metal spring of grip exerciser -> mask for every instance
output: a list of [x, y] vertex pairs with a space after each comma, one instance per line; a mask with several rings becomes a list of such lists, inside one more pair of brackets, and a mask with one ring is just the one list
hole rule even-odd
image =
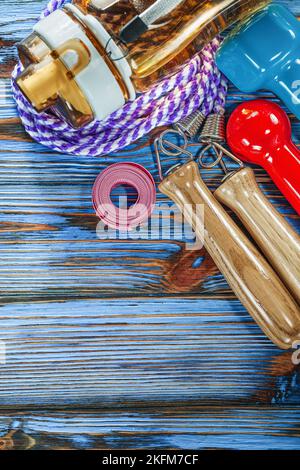
[[197, 110], [189, 116], [173, 125], [174, 129], [175, 129], [184, 133], [187, 137], [191, 139], [196, 137], [198, 134], [206, 118], [202, 112], [198, 110]]
[[[160, 156], [160, 152], [166, 156], [179, 156], [183, 154], [190, 160], [194, 159], [193, 158], [193, 154], [188, 150], [188, 139], [186, 134], [182, 130], [170, 128], [162, 132], [159, 137], [155, 139], [154, 144], [155, 153], [158, 169], [159, 177], [162, 182], [164, 178], [182, 164], [177, 164], [171, 167], [164, 175], [163, 173], [161, 161]], [[182, 139], [182, 145], [177, 145], [169, 140], [168, 141], [167, 136], [173, 134]]]
[[[238, 164], [241, 169], [244, 166], [242, 162], [222, 145], [226, 143], [226, 123], [224, 114], [210, 114], [206, 120], [199, 138], [199, 143], [205, 145], [197, 159], [203, 168], [211, 169], [220, 164], [225, 174], [225, 179], [233, 172], [229, 172], [223, 159], [226, 156]], [[203, 124], [205, 117], [200, 111], [197, 111], [188, 118], [186, 118], [175, 125], [172, 129], [168, 129], [162, 132], [159, 137], [154, 140], [154, 145], [160, 180], [164, 179], [160, 157], [160, 152], [167, 156], [178, 156], [183, 154], [191, 160], [195, 160], [192, 153], [187, 149], [188, 145], [188, 138], [196, 136]], [[167, 136], [173, 133], [183, 140], [182, 145], [177, 145], [167, 139]], [[216, 158], [211, 164], [206, 164], [203, 159], [207, 157], [207, 153], [212, 150]], [[176, 169], [181, 164], [177, 164], [170, 168], [165, 175], [165, 176]]]
[[[200, 164], [203, 168], [210, 169], [220, 165], [226, 176], [232, 173], [227, 168], [225, 163], [223, 157], [226, 156], [238, 164], [241, 168], [244, 166], [241, 160], [240, 160], [223, 146], [226, 142], [226, 124], [225, 115], [222, 113], [217, 114], [215, 113], [208, 116], [202, 130], [199, 138], [199, 142], [206, 145], [201, 152], [198, 158]], [[211, 149], [216, 156], [215, 160], [209, 164], [205, 163], [204, 160]]]
[[206, 144], [217, 142], [222, 143], [226, 143], [226, 123], [224, 114], [218, 113], [220, 114], [210, 114], [207, 118], [205, 122], [201, 133], [199, 139], [200, 143], [208, 143]]

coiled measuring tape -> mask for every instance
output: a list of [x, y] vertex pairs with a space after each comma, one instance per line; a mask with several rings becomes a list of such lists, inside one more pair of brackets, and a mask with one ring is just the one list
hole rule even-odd
[[[92, 196], [93, 204], [96, 213], [103, 223], [111, 228], [123, 231], [131, 230], [137, 227], [147, 220], [152, 215], [156, 200], [156, 188], [154, 180], [151, 174], [143, 166], [130, 162], [128, 163], [117, 163], [110, 166], [103, 171], [97, 178], [94, 184]], [[112, 202], [111, 195], [113, 189], [122, 185], [132, 186], [137, 191], [137, 200], [131, 207], [127, 208], [118, 207]]]

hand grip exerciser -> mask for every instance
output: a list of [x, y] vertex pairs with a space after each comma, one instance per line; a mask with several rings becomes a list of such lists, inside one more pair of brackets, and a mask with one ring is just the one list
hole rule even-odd
[[[202, 179], [196, 162], [191, 161], [174, 170], [162, 181], [159, 187], [160, 191], [172, 199], [178, 206], [187, 220], [192, 226], [196, 234], [203, 243], [207, 250], [237, 296], [267, 336], [282, 349], [289, 349], [300, 336], [300, 309], [277, 275], [264, 258], [238, 227], [209, 190]], [[198, 204], [204, 206], [204, 220], [201, 219], [201, 211], [197, 211]], [[204, 223], [204, 232], [202, 229]]]
[[266, 257], [300, 305], [300, 238], [292, 228], [271, 204], [260, 189], [255, 178], [254, 171], [248, 167], [235, 172], [228, 176], [220, 187], [216, 190], [214, 194], [218, 201], [230, 208], [236, 214], [263, 252]]
[[230, 117], [227, 126], [227, 141], [230, 147], [235, 154], [244, 161], [262, 166], [269, 174], [277, 186], [289, 201], [296, 211], [300, 214], [300, 152], [291, 139], [291, 125], [288, 117], [284, 110], [279, 106], [272, 102], [264, 100], [253, 100], [255, 101], [246, 102], [236, 108]]

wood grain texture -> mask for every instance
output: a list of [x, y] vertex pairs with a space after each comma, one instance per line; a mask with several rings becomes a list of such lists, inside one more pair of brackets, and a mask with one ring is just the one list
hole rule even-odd
[[104, 407], [153, 403], [157, 404], [195, 401], [202, 404], [284, 404], [296, 393], [299, 386], [298, 367], [293, 364], [291, 353], [280, 351], [263, 335], [238, 301], [192, 298], [183, 296], [179, 299], [157, 299], [139, 298], [110, 300], [17, 304], [2, 306], [0, 311], [1, 327], [1, 338], [6, 344], [7, 363], [0, 368], [1, 376], [0, 401], [2, 407], [33, 406], [49, 407], [74, 405]]
[[18, 412], [0, 415], [0, 448], [18, 450], [31, 449], [35, 450], [90, 449], [94, 450], [123, 449], [178, 449], [182, 448], [195, 450], [226, 449], [271, 449], [298, 450], [300, 443], [300, 431], [299, 426], [300, 410], [289, 407], [283, 409], [278, 407], [257, 409], [249, 407], [232, 409], [228, 408], [189, 406], [179, 406], [175, 408], [163, 408], [157, 409], [150, 406], [146, 409], [140, 408], [133, 410], [113, 410], [101, 412], [87, 411], [83, 412], [79, 409], [72, 412]]
[[267, 199], [256, 183], [254, 172], [251, 168], [246, 167], [228, 177], [220, 187], [216, 190], [214, 194], [217, 200], [233, 210], [257, 244], [267, 259], [274, 268], [300, 305], [300, 238], [298, 235]]
[[[10, 75], [16, 60], [15, 44], [29, 33], [44, 4], [44, 0], [0, 0], [0, 309], [1, 339], [7, 343], [7, 364], [0, 366], [0, 407], [4, 410], [0, 422], [0, 434], [9, 438], [2, 446], [44, 448], [125, 448], [129, 447], [256, 448], [299, 448], [299, 367], [293, 365], [290, 352], [282, 353], [266, 339], [238, 301], [206, 252], [186, 251], [185, 246], [188, 237], [178, 228], [173, 235], [160, 240], [157, 232], [153, 240], [105, 239], [96, 235], [97, 220], [91, 205], [91, 188], [98, 173], [109, 164], [119, 161], [136, 161], [149, 169], [158, 183], [152, 143], [157, 131], [128, 148], [114, 154], [97, 159], [59, 155], [32, 141], [19, 121], [10, 90]], [[263, 170], [255, 167], [256, 178], [270, 201], [296, 230], [300, 232], [300, 220]], [[254, 95], [243, 95], [231, 87], [228, 102], [228, 114], [242, 99], [252, 99]], [[212, 190], [216, 189], [220, 181], [221, 172], [214, 170], [201, 173]], [[168, 211], [169, 200], [160, 194], [156, 207], [155, 218]], [[299, 143], [300, 123], [293, 118], [294, 140]], [[300, 1], [284, 1], [296, 13], [300, 13]], [[166, 168], [177, 162], [170, 158], [163, 161]], [[255, 96], [274, 98], [270, 93], [262, 92]], [[195, 154], [200, 150], [195, 143], [189, 147]], [[169, 416], [165, 430], [165, 408]], [[54, 412], [60, 407], [71, 412]]]

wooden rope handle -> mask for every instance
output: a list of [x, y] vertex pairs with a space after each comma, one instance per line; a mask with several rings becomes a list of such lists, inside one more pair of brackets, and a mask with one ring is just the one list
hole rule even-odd
[[[189, 162], [172, 173], [160, 184], [159, 189], [176, 203], [187, 220], [192, 226], [197, 236], [202, 242], [231, 287], [237, 296], [254, 319], [268, 337], [282, 349], [289, 349], [300, 337], [300, 308], [269, 264], [234, 222], [225, 210], [208, 189], [201, 177], [198, 166], [195, 162]], [[201, 210], [196, 209], [204, 205], [204, 218]]]
[[241, 170], [235, 173], [230, 177], [216, 190], [214, 194], [218, 201], [230, 208], [237, 215], [280, 277], [286, 286], [300, 305], [300, 238], [284, 218], [279, 213], [268, 200], [260, 189], [256, 181], [254, 171], [249, 167]]

